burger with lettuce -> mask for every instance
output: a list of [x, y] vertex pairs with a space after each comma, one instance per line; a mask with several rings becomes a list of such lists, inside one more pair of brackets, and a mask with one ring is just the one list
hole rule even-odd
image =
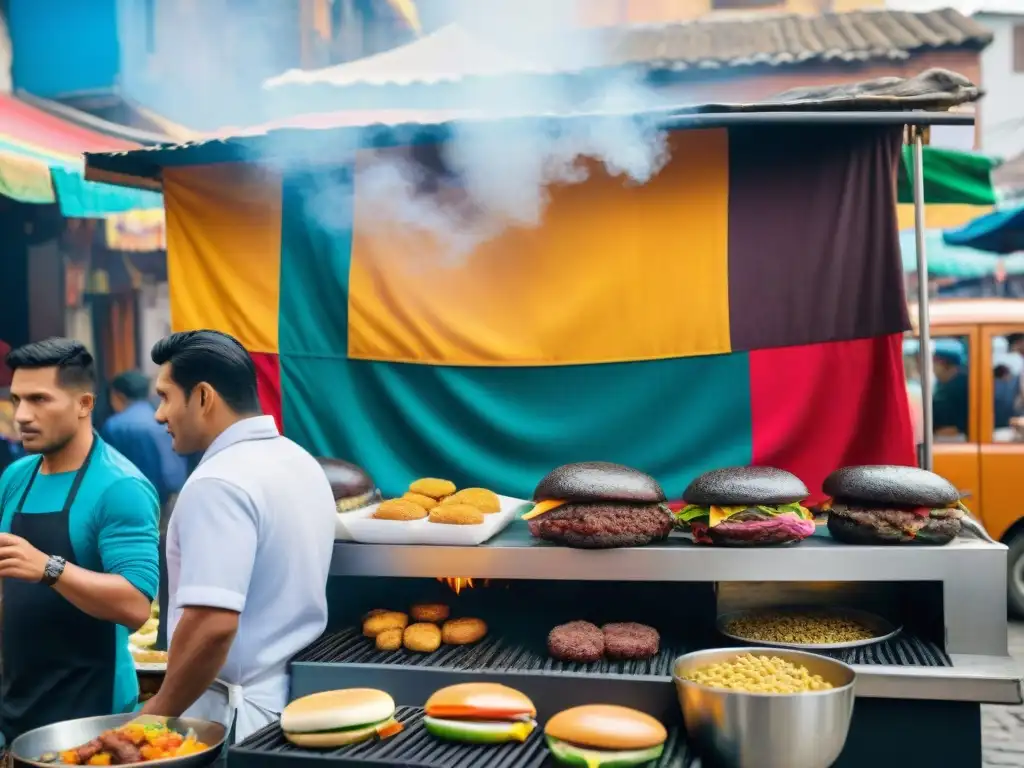
[[686, 505], [676, 513], [677, 524], [691, 531], [695, 543], [725, 546], [757, 546], [793, 543], [809, 536], [816, 530], [813, 516], [802, 503], [810, 494], [803, 482], [790, 472], [770, 467], [732, 467], [715, 470], [702, 474], [690, 483], [682, 495]]

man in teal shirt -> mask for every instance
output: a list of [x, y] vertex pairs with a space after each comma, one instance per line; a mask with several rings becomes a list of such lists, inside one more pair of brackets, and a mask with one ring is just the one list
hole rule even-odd
[[151, 602], [158, 589], [158, 501], [154, 488], [130, 462], [96, 436], [92, 426], [95, 376], [92, 357], [82, 344], [68, 339], [52, 339], [15, 349], [6, 358], [12, 372], [11, 394], [17, 428], [28, 456], [9, 466], [0, 479], [0, 576], [3, 586], [2, 625], [2, 687], [0, 691], [0, 729], [8, 742], [29, 730], [63, 720], [129, 711], [137, 705], [138, 686], [126, 638], [149, 618]]

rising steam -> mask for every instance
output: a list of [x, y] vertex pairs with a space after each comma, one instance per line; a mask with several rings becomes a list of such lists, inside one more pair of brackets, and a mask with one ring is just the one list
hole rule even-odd
[[[636, 113], [665, 106], [660, 97], [644, 83], [640, 72], [600, 70], [605, 55], [603, 35], [590, 31], [583, 33], [565, 13], [565, 5], [553, 1], [509, 0], [505, 2], [469, 3], [454, 22], [521, 64], [526, 74], [505, 78], [465, 78], [436, 97], [431, 107], [447, 112], [480, 117], [454, 123], [449, 140], [436, 147], [378, 151], [368, 162], [364, 153], [354, 179], [361, 205], [374, 212], [370, 226], [417, 231], [438, 241], [453, 259], [461, 259], [508, 227], [535, 227], [542, 221], [549, 186], [583, 183], [595, 162], [625, 183], [643, 184], [657, 174], [668, 160], [666, 137], [653, 120], [638, 119]], [[307, 213], [325, 227], [350, 226], [351, 219], [338, 197], [349, 189], [322, 182], [307, 192]], [[511, 117], [574, 112], [603, 113], [600, 117], [555, 122]], [[556, 73], [586, 69], [587, 77], [564, 77]], [[345, 102], [346, 108], [359, 109], [361, 105]], [[490, 117], [510, 118], [495, 122]]]

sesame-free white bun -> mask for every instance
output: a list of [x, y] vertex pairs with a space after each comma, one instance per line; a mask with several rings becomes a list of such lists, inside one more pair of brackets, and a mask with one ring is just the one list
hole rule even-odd
[[365, 688], [353, 688], [321, 692], [297, 699], [286, 706], [281, 715], [281, 729], [290, 734], [305, 734], [372, 724], [391, 718], [395, 711], [395, 703], [391, 696], [380, 690]]

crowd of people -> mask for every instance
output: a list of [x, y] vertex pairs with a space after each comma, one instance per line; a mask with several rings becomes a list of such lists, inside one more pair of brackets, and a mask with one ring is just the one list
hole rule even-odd
[[159, 371], [152, 392], [148, 378], [137, 372], [124, 373], [111, 382], [111, 405], [116, 414], [95, 430], [96, 374], [92, 356], [80, 342], [54, 338], [10, 350], [3, 359], [10, 373], [10, 426], [0, 430], [14, 446], [0, 477], [0, 731], [7, 744], [26, 731], [62, 720], [139, 710], [137, 677], [126, 637], [146, 622], [159, 587], [161, 531], [166, 528], [168, 670], [159, 692], [140, 707], [143, 713], [172, 716], [187, 715], [226, 722], [236, 742], [275, 719], [287, 702], [289, 658], [323, 632], [327, 622], [326, 586], [332, 550], [335, 506], [330, 486], [317, 460], [278, 432], [274, 419], [261, 413], [253, 361], [236, 339], [212, 330], [172, 334], [155, 345], [151, 356]]

